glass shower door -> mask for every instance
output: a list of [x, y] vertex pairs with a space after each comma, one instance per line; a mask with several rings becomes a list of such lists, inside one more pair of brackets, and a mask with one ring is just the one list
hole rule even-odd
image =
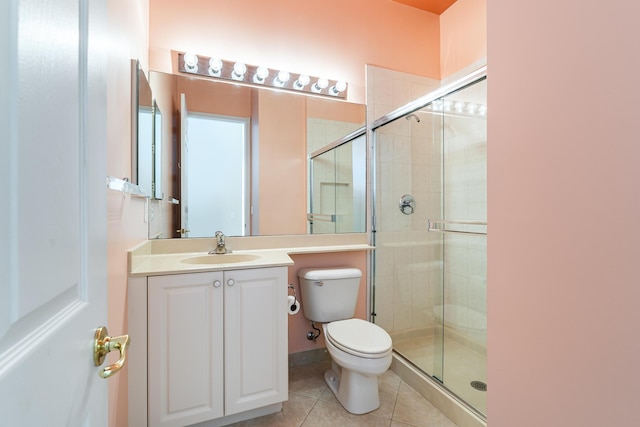
[[[396, 351], [428, 375], [441, 379], [443, 375], [443, 325], [434, 314], [434, 307], [443, 305], [442, 235], [428, 232], [426, 226], [428, 218], [441, 218], [442, 211], [442, 116], [426, 109], [422, 110], [388, 123], [374, 130], [375, 186], [374, 279], [374, 294], [375, 322], [391, 334]], [[413, 202], [409, 207], [402, 208], [402, 196], [410, 196]]]
[[[376, 127], [373, 133], [374, 157], [374, 229], [373, 304], [375, 322], [389, 332], [393, 340], [394, 350], [414, 366], [439, 382], [481, 414], [486, 414], [486, 147], [486, 80], [482, 79], [403, 116]], [[415, 202], [411, 208], [402, 208], [402, 196], [411, 196]]]
[[438, 308], [444, 327], [443, 343], [445, 358], [442, 382], [451, 390], [482, 413], [486, 413], [486, 238], [487, 226], [486, 192], [487, 188], [486, 79], [444, 97], [434, 108], [442, 109], [443, 123], [443, 177], [442, 181], [443, 209], [442, 222], [433, 226], [442, 230], [444, 253], [443, 260], [444, 296], [442, 308]]

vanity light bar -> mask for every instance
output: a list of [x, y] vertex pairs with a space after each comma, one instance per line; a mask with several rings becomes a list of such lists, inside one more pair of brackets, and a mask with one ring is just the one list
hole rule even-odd
[[294, 91], [345, 99], [347, 95], [348, 82], [334, 80], [289, 72], [284, 70], [269, 69], [263, 66], [256, 66], [242, 63], [204, 56], [184, 52], [186, 53], [178, 53], [178, 71], [185, 73], [212, 78], [244, 83], [255, 86], [265, 86]]

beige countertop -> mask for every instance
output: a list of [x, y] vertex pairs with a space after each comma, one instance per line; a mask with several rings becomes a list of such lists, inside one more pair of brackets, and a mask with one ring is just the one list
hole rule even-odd
[[295, 264], [289, 255], [300, 254], [357, 251], [366, 251], [374, 249], [368, 244], [364, 233], [343, 235], [295, 236], [283, 236], [227, 238], [227, 246], [232, 249], [232, 253], [223, 255], [207, 254], [215, 245], [214, 239], [180, 239], [148, 240], [133, 248], [128, 253], [128, 270], [130, 276], [144, 276], [238, 269], [289, 266]]

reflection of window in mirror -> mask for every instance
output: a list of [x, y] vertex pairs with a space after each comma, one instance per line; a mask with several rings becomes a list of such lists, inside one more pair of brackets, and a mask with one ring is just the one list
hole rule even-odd
[[189, 237], [212, 237], [216, 230], [224, 230], [225, 235], [242, 236], [246, 235], [249, 222], [249, 190], [248, 186], [249, 120], [235, 117], [228, 117], [205, 114], [189, 114], [187, 120], [187, 145], [188, 183], [196, 183], [182, 190], [188, 192], [187, 198], [189, 205]]

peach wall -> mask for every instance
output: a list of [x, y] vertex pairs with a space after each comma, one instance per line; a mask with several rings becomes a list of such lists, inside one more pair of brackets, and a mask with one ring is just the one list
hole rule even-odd
[[640, 426], [640, 414], [637, 409], [640, 392], [640, 340], [638, 336], [640, 291], [638, 270], [640, 201], [640, 143], [638, 119], [640, 53], [638, 49], [640, 2], [613, 0], [605, 4], [575, 0], [541, 3], [528, 0], [490, 0], [488, 10], [489, 115], [488, 120], [488, 213], [490, 234], [488, 240], [488, 418], [490, 427], [586, 426]]
[[[305, 98], [298, 95], [269, 91], [261, 91], [258, 97], [260, 127], [259, 132], [259, 201], [259, 235], [294, 234], [305, 234], [307, 230], [306, 211], [307, 202], [306, 193], [307, 182], [306, 167], [306, 146], [303, 142], [306, 138], [306, 119]], [[287, 98], [287, 102], [282, 102], [282, 98]]]
[[[367, 276], [367, 252], [340, 252], [342, 253], [311, 254], [291, 255], [295, 265], [289, 268], [289, 283], [294, 285], [299, 300], [300, 294], [299, 280], [296, 273], [302, 268], [329, 267], [354, 267], [360, 269], [363, 273], [363, 277], [361, 281], [356, 309], [355, 317], [365, 319], [367, 318], [367, 294], [366, 290]], [[323, 334], [316, 342], [307, 340], [306, 336], [309, 331], [312, 331], [309, 322], [304, 316], [304, 304], [302, 304], [302, 309], [295, 315], [289, 316], [289, 353], [294, 353], [316, 349], [325, 347], [324, 338]], [[317, 327], [321, 328], [319, 324]]]
[[360, 103], [365, 103], [365, 63], [379, 65], [433, 78], [439, 78], [439, 16], [387, 0], [326, 0], [321, 3], [293, 0], [240, 2], [224, 0], [154, 0], [150, 15], [150, 52], [151, 69], [172, 73], [171, 50], [180, 51], [191, 50], [197, 53], [255, 64], [265, 64], [270, 67], [349, 81], [348, 100]]
[[[131, 177], [131, 59], [139, 58], [144, 67], [148, 70], [148, 10], [149, 0], [113, 0], [108, 2], [108, 54], [107, 71], [107, 174], [118, 178]], [[144, 221], [144, 200], [132, 198], [110, 190], [107, 192], [108, 238], [108, 330], [113, 335], [127, 334], [126, 303], [127, 265], [127, 250], [147, 238], [147, 225]], [[108, 380], [109, 406], [109, 426], [127, 426], [128, 395], [126, 367], [121, 373]], [[135, 351], [135, 337], [130, 350]], [[113, 356], [109, 355], [108, 362], [113, 363]]]
[[486, 16], [487, 0], [458, 0], [440, 16], [440, 74], [442, 79], [486, 57], [487, 53], [487, 40], [486, 36], [487, 28]]

